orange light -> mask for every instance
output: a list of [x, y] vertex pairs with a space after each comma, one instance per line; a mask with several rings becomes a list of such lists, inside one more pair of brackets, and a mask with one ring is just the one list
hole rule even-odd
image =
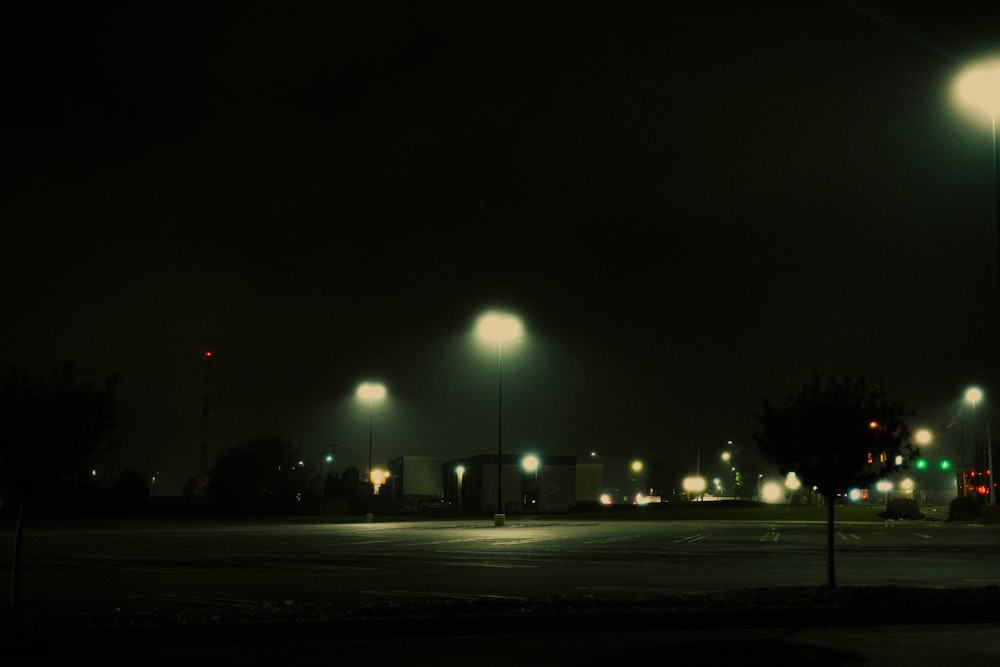
[[205, 354], [206, 357], [210, 357], [212, 356], [212, 352], [210, 351], [206, 351]]
[[879, 423], [876, 421], [872, 421], [868, 424], [870, 429], [875, 429], [879, 428]]

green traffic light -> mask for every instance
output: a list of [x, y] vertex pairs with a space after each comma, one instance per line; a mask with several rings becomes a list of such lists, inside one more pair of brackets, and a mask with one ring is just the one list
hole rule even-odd
[[951, 462], [947, 460], [942, 460], [939, 465], [941, 470], [949, 470], [951, 467]]
[[915, 468], [919, 470], [923, 470], [927, 468], [928, 464], [926, 459], [920, 458], [915, 460]]

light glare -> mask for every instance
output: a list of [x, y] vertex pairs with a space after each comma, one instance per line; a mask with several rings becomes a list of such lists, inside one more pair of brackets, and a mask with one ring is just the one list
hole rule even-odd
[[774, 482], [766, 482], [761, 489], [761, 496], [764, 502], [773, 503], [781, 501], [784, 499], [785, 492], [779, 484]]
[[958, 99], [963, 103], [988, 112], [993, 115], [1000, 113], [1000, 58], [995, 58], [976, 65], [969, 68], [959, 75], [956, 81], [954, 91]]
[[485, 341], [499, 343], [508, 342], [516, 340], [522, 335], [523, 328], [520, 320], [516, 316], [498, 312], [489, 312], [480, 317], [476, 327], [477, 335]]
[[359, 385], [357, 392], [357, 397], [366, 401], [375, 401], [383, 399], [386, 394], [385, 386], [379, 383], [366, 382]]

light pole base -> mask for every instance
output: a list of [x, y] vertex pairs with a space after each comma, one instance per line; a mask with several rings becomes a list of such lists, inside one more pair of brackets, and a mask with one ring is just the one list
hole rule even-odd
[[494, 517], [495, 526], [505, 526], [505, 514], [496, 513]]

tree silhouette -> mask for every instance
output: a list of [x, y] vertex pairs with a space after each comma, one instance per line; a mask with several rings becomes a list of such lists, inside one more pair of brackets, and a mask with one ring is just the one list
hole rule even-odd
[[828, 582], [831, 587], [836, 585], [834, 565], [834, 506], [836, 497], [854, 486], [866, 486], [899, 468], [904, 468], [919, 455], [919, 450], [910, 443], [910, 432], [906, 420], [914, 415], [901, 403], [890, 399], [884, 385], [870, 385], [862, 378], [825, 379], [817, 372], [813, 372], [811, 379], [798, 393], [788, 395], [782, 404], [776, 404], [764, 397], [758, 417], [762, 429], [753, 436], [763, 457], [774, 463], [784, 476], [793, 471], [805, 484], [813, 486], [823, 495], [827, 510], [827, 566]]
[[12, 576], [11, 605], [17, 605], [19, 593], [20, 556], [26, 508], [32, 502], [38, 501], [60, 484], [77, 483], [86, 477], [99, 455], [116, 444], [109, 436], [117, 425], [118, 405], [115, 393], [119, 378], [117, 373], [110, 376], [102, 388], [77, 379], [74, 362], [66, 362], [51, 369], [37, 381], [32, 381], [27, 372], [11, 364], [0, 380], [0, 492], [18, 503]]
[[218, 508], [235, 514], [278, 514], [299, 513], [302, 509], [302, 494], [305, 490], [304, 470], [300, 463], [300, 456], [290, 443], [281, 436], [249, 437], [235, 446], [226, 449], [217, 457], [209, 473], [207, 495]]
[[150, 489], [144, 478], [137, 470], [129, 468], [123, 471], [111, 489], [112, 500], [119, 506], [138, 506], [148, 504], [150, 500]]

